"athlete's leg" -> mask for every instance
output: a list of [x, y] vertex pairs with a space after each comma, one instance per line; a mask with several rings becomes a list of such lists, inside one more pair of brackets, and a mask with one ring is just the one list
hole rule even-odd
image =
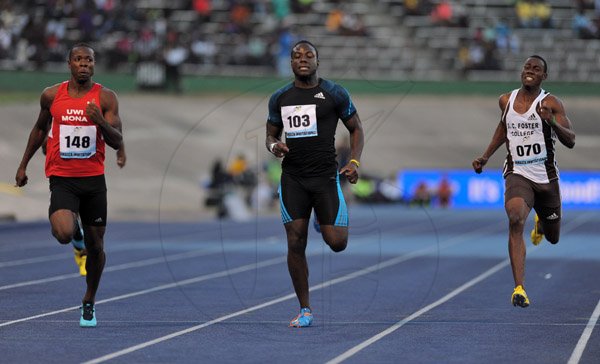
[[534, 207], [539, 218], [538, 228], [539, 226], [545, 237], [550, 243], [554, 244], [558, 243], [560, 236], [560, 230], [562, 215], [560, 189], [558, 180], [554, 180], [547, 184], [537, 185], [535, 203]]
[[320, 221], [322, 237], [331, 249], [335, 252], [341, 252], [346, 248], [348, 240], [348, 214], [347, 207], [340, 184], [339, 175], [334, 178], [328, 178], [322, 182], [314, 200], [315, 208], [315, 213]]
[[559, 242], [560, 236], [560, 225], [561, 227], [560, 221], [556, 222], [551, 222], [540, 220], [544, 234], [545, 237], [550, 243], [555, 244]]
[[328, 245], [334, 252], [341, 252], [346, 248], [348, 239], [348, 227], [346, 226], [325, 225], [321, 225], [321, 229], [322, 235], [324, 240]]
[[86, 267], [87, 275], [86, 277], [87, 289], [82, 301], [85, 303], [94, 303], [96, 294], [104, 267], [106, 259], [104, 249], [104, 243], [103, 239], [105, 231], [105, 226], [92, 226], [83, 224], [84, 236], [87, 253]]
[[71, 179], [51, 176], [49, 180], [50, 195], [49, 218], [52, 234], [60, 244], [67, 244], [71, 242], [76, 228], [77, 220], [77, 213], [79, 209], [80, 200], [78, 196], [78, 190]]
[[526, 219], [531, 209], [527, 204], [523, 198], [515, 197], [505, 202], [505, 208], [509, 223], [509, 242], [508, 240], [509, 253], [515, 286], [524, 285], [525, 260], [526, 254], [526, 249], [523, 237], [523, 233]]
[[76, 224], [77, 214], [70, 210], [66, 209], [60, 209], [51, 213], [50, 217], [50, 221], [52, 234], [57, 240], [61, 244], [67, 244], [71, 243], [75, 230]]
[[105, 263], [104, 240], [104, 234], [106, 229], [107, 213], [107, 197], [106, 186], [104, 176], [95, 176], [86, 180], [87, 193], [84, 198], [81, 198], [80, 209], [80, 216], [84, 231], [84, 240], [87, 252], [86, 267], [87, 274], [86, 277], [87, 289], [83, 299], [83, 303], [94, 303], [96, 294], [104, 267]]
[[309, 297], [308, 268], [305, 252], [307, 244], [308, 227], [309, 219], [297, 219], [285, 224], [285, 228], [288, 242], [288, 251], [287, 258], [288, 268], [297, 297], [301, 308], [310, 307]]

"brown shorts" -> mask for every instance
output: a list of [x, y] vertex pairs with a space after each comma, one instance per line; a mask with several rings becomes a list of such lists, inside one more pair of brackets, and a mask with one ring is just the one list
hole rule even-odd
[[536, 183], [520, 175], [513, 173], [509, 173], [505, 179], [505, 202], [513, 198], [518, 197], [523, 198], [528, 206], [534, 209], [540, 219], [547, 223], [553, 223], [560, 222], [561, 218], [561, 198], [558, 178], [546, 184]]

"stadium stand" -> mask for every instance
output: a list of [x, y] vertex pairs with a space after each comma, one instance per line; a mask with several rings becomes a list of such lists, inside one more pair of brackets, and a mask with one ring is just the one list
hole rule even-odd
[[[289, 71], [289, 46], [297, 39], [308, 38], [319, 47], [322, 72], [329, 77], [342, 78], [437, 80], [512, 80], [526, 55], [539, 54], [550, 60], [552, 80], [600, 82], [600, 33], [594, 33], [587, 39], [580, 39], [572, 21], [580, 8], [597, 26], [600, 22], [600, 12], [590, 0], [466, 0], [462, 1], [394, 0], [301, 1], [297, 0], [93, 0], [47, 1], [39, 0], [9, 1], [0, 1], [0, 70], [26, 69], [64, 70], [64, 56], [69, 45], [82, 40], [93, 44], [100, 52], [99, 66], [118, 72], [135, 72], [144, 64], [152, 69], [164, 61], [167, 48], [181, 47], [184, 60], [180, 68], [184, 74], [264, 76], [277, 74], [285, 77]], [[526, 18], [517, 7], [540, 6], [545, 19]]]

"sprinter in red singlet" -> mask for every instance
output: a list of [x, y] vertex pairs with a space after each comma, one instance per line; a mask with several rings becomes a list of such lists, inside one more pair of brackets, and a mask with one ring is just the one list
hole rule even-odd
[[22, 187], [29, 181], [25, 170], [30, 160], [48, 135], [45, 172], [50, 184], [50, 200], [49, 217], [53, 236], [63, 245], [71, 242], [75, 233], [77, 213], [80, 216], [85, 236], [84, 241], [87, 252], [86, 271], [87, 290], [82, 300], [80, 327], [95, 327], [96, 323], [94, 302], [96, 293], [105, 263], [105, 258], [103, 237], [105, 232], [107, 213], [106, 187], [104, 173], [105, 144], [117, 150], [122, 146], [121, 122], [118, 111], [118, 101], [115, 93], [92, 80], [95, 62], [95, 52], [88, 44], [78, 43], [69, 50], [68, 60], [71, 76], [69, 80], [45, 89], [41, 95], [39, 116], [31, 131], [23, 157], [16, 174], [16, 186]]

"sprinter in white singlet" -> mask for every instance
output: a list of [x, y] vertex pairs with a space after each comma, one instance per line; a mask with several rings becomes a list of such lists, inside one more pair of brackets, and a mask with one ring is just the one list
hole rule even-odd
[[527, 307], [530, 303], [524, 288], [524, 278], [526, 250], [523, 235], [525, 222], [532, 208], [536, 211], [535, 226], [531, 233], [532, 243], [537, 246], [544, 237], [554, 245], [560, 240], [561, 204], [558, 169], [555, 158], [555, 143], [557, 139], [568, 148], [573, 148], [575, 144], [575, 134], [562, 102], [556, 97], [541, 89], [541, 84], [547, 77], [547, 63], [541, 56], [533, 55], [526, 60], [521, 73], [521, 87], [500, 97], [499, 105], [503, 115], [484, 154], [471, 163], [476, 173], [481, 173], [490, 156], [505, 143], [508, 153], [504, 164], [505, 192], [505, 208], [509, 222], [509, 252], [515, 287], [510, 300], [514, 306]]

